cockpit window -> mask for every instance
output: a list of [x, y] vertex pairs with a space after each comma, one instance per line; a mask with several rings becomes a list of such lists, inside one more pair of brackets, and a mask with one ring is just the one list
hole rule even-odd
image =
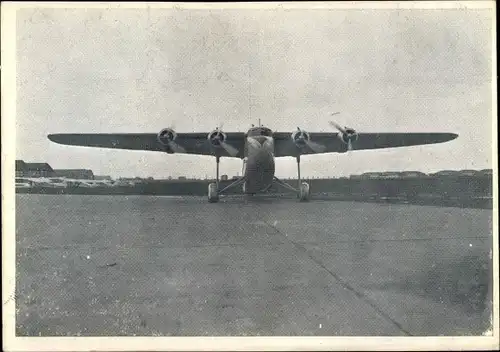
[[272, 136], [272, 132], [270, 129], [263, 127], [255, 127], [257, 128], [253, 128], [248, 131], [248, 136]]

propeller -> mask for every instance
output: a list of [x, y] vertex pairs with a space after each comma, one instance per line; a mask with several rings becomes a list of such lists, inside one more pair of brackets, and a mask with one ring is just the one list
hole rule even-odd
[[[167, 145], [176, 153], [185, 153], [186, 151], [185, 149], [174, 141], [175, 133], [174, 124], [173, 124], [169, 127], [161, 131], [158, 137], [158, 138], [162, 144], [163, 143]], [[168, 138], [167, 141], [162, 140], [162, 136], [170, 134], [172, 138]]]
[[298, 130], [299, 134], [298, 138], [296, 138], [296, 140], [298, 139], [309, 147], [312, 150], [316, 153], [320, 153], [325, 151], [326, 147], [322, 145], [315, 142], [309, 140], [306, 136], [306, 135], [305, 131], [301, 130], [300, 127], [297, 127], [297, 132]]
[[222, 132], [223, 123], [222, 123], [217, 127], [215, 128], [215, 132], [216, 132], [215, 136], [212, 137], [213, 141], [214, 141], [224, 149], [230, 156], [235, 157], [238, 153], [239, 152], [236, 148], [225, 142], [223, 133]]
[[[357, 138], [357, 132], [351, 129], [347, 130], [347, 127], [343, 127], [341, 126], [337, 123], [333, 121], [329, 121], [329, 124], [334, 128], [341, 132], [344, 140], [347, 140], [347, 148], [349, 152], [353, 149], [352, 144], [352, 139], [356, 140]], [[339, 113], [334, 113], [331, 115], [335, 115]]]

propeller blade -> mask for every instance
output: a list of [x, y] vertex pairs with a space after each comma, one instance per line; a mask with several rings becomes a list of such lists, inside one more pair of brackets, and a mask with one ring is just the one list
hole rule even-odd
[[176, 143], [174, 142], [170, 142], [169, 144], [173, 151], [177, 153], [185, 153], [186, 151], [185, 149]]
[[176, 127], [176, 122], [172, 122], [168, 127], [170, 129], [174, 131], [175, 131]]
[[310, 141], [306, 141], [307, 146], [312, 150], [317, 153], [320, 153], [325, 151], [326, 149], [326, 147], [320, 144]]
[[234, 157], [235, 156], [238, 154], [238, 150], [232, 146], [226, 143], [227, 142], [222, 142], [221, 145], [228, 153], [230, 155]]
[[[351, 136], [352, 138], [352, 132], [351, 134], [347, 133], [347, 132], [346, 128], [344, 128], [337, 123], [333, 121], [329, 121], [329, 123], [332, 127], [336, 129], [340, 132], [345, 136], [347, 136], [347, 147], [348, 151], [349, 151], [353, 150], [352, 141]], [[332, 116], [335, 115], [339, 114], [341, 112], [331, 113]], [[356, 136], [355, 141], [357, 138]]]
[[345, 134], [347, 133], [345, 129], [343, 128], [338, 124], [332, 121], [329, 121], [329, 124], [333, 127], [338, 130], [342, 133]]

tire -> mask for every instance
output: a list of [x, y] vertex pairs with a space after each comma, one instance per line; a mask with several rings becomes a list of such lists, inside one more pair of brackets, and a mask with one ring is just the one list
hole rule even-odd
[[300, 185], [299, 194], [299, 199], [301, 202], [305, 202], [309, 201], [310, 195], [310, 188], [308, 183], [304, 182]]
[[209, 203], [215, 203], [219, 201], [219, 197], [218, 193], [217, 184], [215, 183], [210, 183], [208, 187], [208, 199]]

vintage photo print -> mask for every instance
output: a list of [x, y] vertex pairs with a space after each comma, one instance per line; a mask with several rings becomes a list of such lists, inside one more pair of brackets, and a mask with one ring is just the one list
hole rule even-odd
[[496, 7], [493, 1], [426, 2], [87, 3], [2, 2], [2, 198], [3, 326], [4, 348], [9, 351], [52, 350], [389, 350], [498, 349], [498, 248], [496, 48]]

